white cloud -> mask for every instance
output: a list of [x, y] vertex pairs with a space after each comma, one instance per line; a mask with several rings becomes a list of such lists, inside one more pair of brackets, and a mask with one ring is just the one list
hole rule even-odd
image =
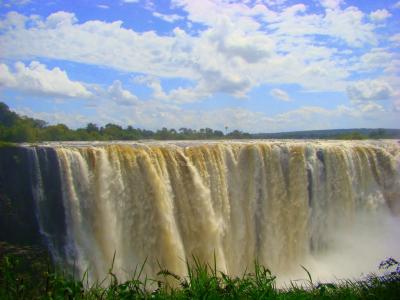
[[152, 99], [164, 102], [177, 103], [186, 103], [195, 102], [207, 97], [212, 94], [201, 86], [190, 87], [184, 88], [180, 87], [170, 90], [167, 94], [164, 90], [159, 79], [153, 76], [138, 76], [134, 78], [134, 83], [144, 84], [152, 90]]
[[[0, 23], [0, 27], [3, 33], [0, 37], [2, 48], [0, 55], [3, 59], [29, 59], [33, 57], [56, 59], [103, 66], [119, 70], [150, 75], [156, 78], [183, 78], [192, 81], [191, 87], [179, 87], [167, 93], [163, 91], [158, 98], [180, 103], [198, 101], [217, 93], [225, 93], [243, 99], [252, 88], [266, 84], [296, 84], [306, 90], [319, 91], [345, 91], [347, 78], [354, 72], [359, 72], [354, 63], [340, 57], [340, 52], [349, 51], [355, 47], [379, 45], [379, 41], [375, 32], [377, 25], [369, 21], [365, 14], [356, 7], [343, 7], [342, 1], [325, 1], [324, 5], [330, 8], [319, 14], [314, 13], [303, 4], [290, 5], [276, 11], [272, 10], [260, 1], [253, 5], [243, 2], [202, 0], [204, 1], [172, 0], [174, 7], [183, 9], [189, 22], [203, 24], [204, 28], [193, 34], [177, 27], [171, 33], [160, 35], [153, 31], [139, 32], [124, 27], [120, 20], [112, 23], [95, 20], [79, 23], [74, 14], [63, 12], [54, 13], [45, 18], [34, 16], [27, 17], [17, 13], [9, 13]], [[171, 22], [181, 17], [176, 15], [164, 15], [154, 12], [155, 17], [168, 17]], [[362, 50], [357, 52], [362, 56], [366, 52]]]
[[387, 112], [381, 105], [368, 101], [362, 102], [349, 106], [341, 106], [331, 109], [327, 109], [316, 106], [304, 106], [294, 110], [274, 115], [269, 115], [243, 108], [222, 108], [204, 111], [185, 109], [178, 106], [151, 100], [138, 102], [135, 106], [123, 106], [108, 98], [98, 99], [98, 105], [91, 108], [91, 114], [71, 114], [60, 111], [50, 112], [34, 112], [26, 107], [16, 110], [20, 113], [47, 121], [52, 124], [63, 123], [73, 128], [85, 126], [89, 121], [102, 125], [110, 122], [124, 126], [130, 125], [153, 130], [165, 127], [178, 129], [182, 127], [197, 129], [207, 127], [223, 130], [226, 124], [230, 130], [237, 129], [250, 132], [274, 132], [300, 129], [304, 130], [338, 128], [338, 122], [345, 124], [351, 123], [356, 127], [369, 127], [372, 119], [380, 119], [383, 127], [393, 127], [398, 121], [398, 115], [394, 112]]
[[381, 22], [385, 20], [390, 17], [391, 17], [391, 14], [385, 9], [379, 9], [375, 11], [370, 13], [370, 15], [369, 15], [371, 19], [372, 20], [376, 22]]
[[390, 99], [393, 94], [393, 89], [385, 80], [367, 80], [359, 81], [355, 82], [347, 87], [347, 93], [350, 100], [355, 101], [368, 101], [385, 100]]
[[289, 101], [291, 100], [288, 94], [283, 90], [277, 88], [270, 90], [270, 95], [279, 100], [285, 101]]
[[167, 22], [172, 23], [173, 23], [180, 20], [184, 19], [183, 17], [176, 14], [164, 14], [157, 12], [153, 12], [152, 14], [153, 16], [161, 19]]
[[51, 125], [60, 124], [64, 124], [71, 128], [85, 127], [87, 123], [91, 122], [95, 123], [98, 121], [94, 118], [91, 118], [87, 116], [83, 115], [79, 113], [67, 113], [62, 111], [42, 112], [34, 111], [27, 107], [19, 107], [14, 111], [21, 115], [35, 118], [36, 119], [44, 120]]
[[14, 5], [18, 6], [22, 6], [28, 4], [32, 2], [32, 0], [7, 0], [3, 1], [0, 1], [0, 6], [3, 5], [6, 7], [10, 7]]
[[3, 30], [11, 30], [22, 29], [25, 27], [26, 23], [29, 19], [29, 18], [23, 15], [13, 11], [8, 13], [6, 18], [0, 19], [0, 29]]
[[384, 69], [390, 67], [393, 63], [395, 56], [394, 54], [382, 48], [374, 48], [357, 58], [358, 62], [353, 65], [354, 70], [362, 72], [366, 72], [375, 71], [379, 69]]
[[343, 4], [344, 0], [321, 0], [321, 5], [326, 8], [332, 9], [336, 9], [340, 7]]
[[133, 94], [127, 90], [123, 90], [122, 83], [118, 80], [117, 80], [112, 83], [112, 85], [108, 87], [107, 92], [108, 92], [107, 97], [116, 103], [126, 106], [134, 105], [138, 103], [138, 98]]
[[362, 105], [359, 105], [358, 107], [363, 114], [369, 113], [384, 112], [385, 110], [382, 106], [377, 103], [370, 101], [369, 101]]
[[103, 9], [108, 9], [111, 8], [107, 5], [102, 4], [98, 4], [97, 7]]
[[44, 65], [36, 61], [32, 61], [29, 65], [25, 66], [22, 62], [17, 62], [14, 67], [14, 71], [9, 69], [7, 65], [3, 64], [0, 64], [0, 86], [7, 88], [23, 91], [26, 91], [35, 93], [39, 93], [43, 95], [72, 97], [83, 98], [87, 98], [92, 96], [92, 93], [88, 91], [82, 83], [70, 80], [66, 72], [56, 67], [52, 69], [49, 69]]
[[3, 64], [0, 64], [0, 87], [13, 87], [17, 85], [17, 83], [16, 79], [12, 73], [10, 71], [7, 65]]
[[305, 13], [307, 8], [299, 4], [294, 6], [286, 8], [276, 20], [278, 21], [267, 26], [270, 28], [276, 30], [275, 34], [284, 35], [290, 35], [291, 37], [302, 36], [303, 38], [309, 35], [320, 35], [340, 40], [346, 43], [350, 47], [361, 47], [365, 45], [373, 45], [377, 44], [377, 37], [374, 32], [376, 26], [372, 23], [365, 22], [365, 15], [362, 11], [355, 7], [351, 6], [344, 9], [326, 10], [324, 15], [310, 14]]
[[38, 23], [39, 27], [43, 26], [43, 25], [47, 27], [49, 29], [56, 29], [69, 28], [78, 21], [75, 15], [75, 14], [63, 11], [59, 11], [57, 12], [52, 14], [47, 17], [45, 23]]
[[393, 6], [395, 8], [400, 8], [400, 1], [396, 2]]
[[122, 0], [123, 3], [137, 3], [141, 0]]
[[230, 130], [237, 129], [250, 132], [272, 132], [304, 129], [302, 130], [337, 128], [338, 120], [345, 124], [351, 122], [356, 127], [368, 127], [371, 123], [371, 119], [382, 119], [384, 123], [382, 126], [393, 127], [396, 123], [399, 116], [391, 112], [386, 112], [381, 105], [367, 101], [351, 106], [341, 106], [331, 109], [327, 109], [316, 106], [306, 106], [283, 113], [273, 115], [269, 115], [243, 108], [222, 108], [204, 111], [185, 109], [172, 105], [159, 103], [152, 101], [147, 101], [139, 104], [132, 109], [123, 109], [119, 106], [107, 104], [99, 106], [96, 114], [103, 123], [110, 122], [118, 123], [122, 125], [132, 125], [149, 129], [157, 129], [165, 127], [178, 129], [182, 127], [197, 129], [207, 127], [215, 129], [223, 130], [226, 124]]
[[286, 2], [288, 1], [286, 0], [265, 0], [265, 3], [270, 6], [279, 6], [285, 3]]
[[[0, 22], [0, 27], [9, 32], [0, 36], [0, 43], [2, 47], [1, 56], [13, 58], [20, 57], [43, 57], [67, 60], [110, 67], [115, 69], [138, 72], [166, 77], [181, 77], [190, 78], [194, 76], [193, 70], [185, 66], [186, 62], [181, 59], [187, 59], [188, 53], [182, 52], [183, 57], [176, 56], [173, 48], [177, 42], [174, 37], [160, 36], [153, 32], [138, 33], [132, 30], [123, 28], [120, 21], [110, 23], [99, 21], [89, 21], [82, 24], [77, 24], [74, 14], [59, 12], [50, 15], [45, 19], [28, 19], [20, 20], [20, 14], [7, 14], [6, 18]], [[18, 24], [25, 21], [25, 28], [16, 28], [12, 25], [18, 18]], [[31, 22], [28, 27], [27, 21]]]
[[213, 30], [208, 32], [207, 36], [210, 41], [215, 43], [219, 51], [230, 56], [238, 57], [250, 64], [259, 62], [273, 54], [275, 49], [275, 44], [273, 40], [267, 36], [259, 33], [247, 34], [240, 30], [236, 29], [234, 23], [228, 20], [221, 20], [221, 23]]
[[400, 33], [398, 33], [393, 35], [389, 38], [389, 42], [390, 40], [391, 42], [396, 44], [400, 44]]
[[[247, 1], [185, 0], [172, 0], [172, 8], [184, 11], [182, 15], [167, 15], [156, 12], [154, 2], [141, 1], [154, 16], [174, 23], [184, 18], [194, 26], [186, 31], [178, 27], [170, 32], [160, 34], [155, 31], [139, 32], [128, 28], [121, 21], [107, 22], [96, 20], [80, 22], [73, 13], [58, 12], [45, 17], [23, 15], [16, 12], [7, 13], [0, 21], [0, 56], [3, 61], [26, 60], [40, 58], [62, 60], [105, 67], [142, 75], [136, 78], [136, 82], [146, 85], [153, 91], [149, 99], [142, 100], [119, 81], [114, 81], [110, 86], [91, 85], [70, 80], [65, 72], [57, 68], [46, 71], [63, 73], [65, 81], [74, 83], [75, 93], [71, 85], [57, 84], [51, 80], [40, 80], [24, 83], [15, 75], [19, 72], [0, 63], [0, 82], [5, 86], [38, 92], [51, 95], [81, 95], [96, 113], [98, 120], [90, 120], [99, 123], [109, 122], [135, 125], [148, 128], [173, 127], [210, 127], [222, 129], [226, 123], [231, 128], [246, 130], [275, 131], [312, 127], [337, 127], [337, 118], [357, 119], [361, 127], [364, 119], [386, 113], [383, 106], [372, 101], [390, 96], [395, 103], [396, 91], [400, 61], [393, 48], [387, 48], [386, 39], [379, 36], [381, 29], [389, 24], [376, 22], [360, 9], [340, 0], [324, 0], [316, 10], [311, 8], [318, 1], [312, 1], [305, 4], [282, 0]], [[201, 112], [182, 108], [184, 103], [201, 101], [221, 92], [239, 98], [245, 98], [254, 87], [263, 87], [273, 85], [280, 86], [287, 84], [295, 84], [305, 91], [326, 91], [347, 92], [352, 101], [351, 105], [329, 110], [318, 107], [305, 107], [274, 116], [245, 109], [225, 108]], [[184, 78], [185, 84], [169, 90], [163, 79], [170, 78]], [[358, 78], [359, 73], [366, 77], [366, 71], [371, 80], [355, 82], [347, 87], [348, 78]], [[274, 95], [282, 100], [291, 99], [284, 90], [275, 89]], [[399, 40], [395, 31], [390, 41], [395, 43]], [[64, 114], [59, 114], [59, 119], [69, 117]], [[138, 0], [122, 1], [137, 4]], [[375, 76], [380, 76], [380, 80], [372, 80]]]

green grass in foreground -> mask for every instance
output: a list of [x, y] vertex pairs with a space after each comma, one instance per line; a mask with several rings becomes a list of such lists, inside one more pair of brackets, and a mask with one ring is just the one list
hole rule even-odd
[[[400, 293], [400, 277], [397, 271], [389, 273], [382, 277], [371, 275], [366, 281], [348, 281], [326, 284], [314, 284], [310, 275], [308, 284], [304, 286], [293, 284], [290, 288], [282, 289], [276, 289], [276, 279], [269, 270], [256, 263], [254, 272], [246, 274], [240, 278], [232, 277], [217, 271], [215, 267], [200, 263], [198, 260], [194, 260], [194, 264], [188, 267], [188, 278], [182, 278], [165, 270], [159, 271], [159, 276], [163, 280], [139, 280], [141, 271], [131, 280], [120, 283], [110, 269], [108, 277], [108, 286], [102, 287], [99, 283], [88, 287], [86, 279], [78, 280], [64, 273], [55, 271], [47, 259], [39, 255], [33, 255], [23, 249], [17, 253], [2, 255], [0, 266], [0, 299], [4, 300], [13, 299], [399, 299]], [[399, 265], [395, 260], [386, 260], [387, 265], [382, 265], [387, 269], [395, 267]]]

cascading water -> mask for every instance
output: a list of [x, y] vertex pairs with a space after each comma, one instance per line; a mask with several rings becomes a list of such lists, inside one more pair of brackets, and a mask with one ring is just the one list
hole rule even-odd
[[[326, 264], [322, 257], [332, 255], [341, 247], [348, 247], [341, 237], [351, 233], [349, 238], [358, 243], [357, 237], [363, 232], [377, 230], [376, 236], [381, 238], [383, 233], [377, 229], [389, 219], [398, 224], [396, 219], [400, 212], [400, 150], [396, 141], [366, 142], [325, 141], [259, 141], [227, 142], [190, 142], [82, 144], [52, 144], [29, 148], [35, 175], [34, 183], [39, 224], [54, 256], [60, 261], [77, 267], [81, 274], [87, 270], [93, 280], [102, 280], [109, 269], [115, 253], [114, 272], [122, 279], [129, 278], [135, 268], [147, 259], [143, 273], [155, 278], [160, 266], [180, 275], [186, 275], [186, 262], [194, 256], [202, 261], [213, 263], [215, 254], [218, 269], [233, 275], [240, 275], [251, 268], [255, 259], [277, 274], [288, 275], [301, 264]], [[383, 247], [371, 257], [375, 264], [386, 255], [396, 255], [400, 250], [400, 244], [391, 240], [399, 238], [396, 230]], [[377, 241], [373, 235], [370, 240], [363, 239], [365, 249], [375, 249]]]

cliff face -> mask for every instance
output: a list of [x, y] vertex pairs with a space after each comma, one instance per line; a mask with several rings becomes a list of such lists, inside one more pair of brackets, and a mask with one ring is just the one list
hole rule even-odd
[[35, 244], [40, 243], [40, 237], [38, 224], [34, 213], [35, 209], [32, 190], [32, 174], [30, 166], [30, 159], [26, 148], [18, 147], [7, 147], [0, 148], [0, 240], [21, 244]]
[[[60, 173], [56, 151], [51, 148], [0, 147], [0, 240], [18, 244], [44, 245], [48, 246], [48, 234], [52, 235], [51, 240], [61, 248], [62, 241], [65, 235], [65, 225], [64, 210], [62, 206], [62, 198], [60, 178]], [[38, 172], [39, 164], [46, 166], [39, 174]], [[40, 230], [43, 226], [47, 227], [49, 232], [45, 233]]]

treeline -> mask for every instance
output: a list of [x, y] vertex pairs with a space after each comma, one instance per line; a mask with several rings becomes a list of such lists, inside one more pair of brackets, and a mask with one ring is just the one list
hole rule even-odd
[[84, 128], [79, 128], [75, 130], [69, 128], [64, 124], [48, 125], [45, 121], [18, 115], [17, 113], [11, 111], [5, 103], [0, 102], [0, 141], [15, 142], [65, 141], [92, 141], [97, 140], [101, 141], [118, 140], [134, 140], [145, 139], [168, 140], [210, 139], [241, 139], [252, 138], [251, 134], [235, 130], [226, 134], [219, 130], [214, 130], [210, 128], [205, 128], [197, 130], [186, 128], [181, 128], [178, 130], [165, 128], [155, 131], [137, 128], [130, 126], [124, 128], [116, 124], [110, 123], [100, 127], [94, 123], [90, 123]]
[[352, 140], [374, 139], [381, 139], [390, 138], [391, 136], [383, 129], [378, 129], [376, 130], [371, 132], [367, 134], [365, 134], [355, 131], [351, 131], [353, 132], [339, 134], [332, 137], [333, 139]]
[[376, 139], [396, 139], [400, 138], [400, 129], [386, 129], [380, 128], [376, 129], [364, 128], [355, 128], [351, 129], [337, 129], [321, 130], [299, 131], [286, 132], [272, 133], [267, 133], [253, 134], [253, 138], [274, 139], [328, 139], [351, 140]]
[[0, 141], [11, 142], [30, 142], [53, 141], [87, 141], [134, 140], [146, 139], [165, 140], [191, 140], [214, 139], [337, 139], [350, 140], [371, 139], [400, 138], [400, 129], [342, 129], [305, 131], [274, 133], [268, 133], [252, 134], [236, 130], [224, 133], [223, 131], [204, 128], [197, 130], [184, 127], [177, 130], [165, 128], [155, 131], [137, 128], [130, 126], [124, 128], [116, 124], [110, 123], [100, 127], [93, 123], [88, 123], [85, 128], [79, 128], [75, 130], [69, 128], [64, 124], [48, 125], [45, 121], [24, 116], [21, 116], [16, 113], [11, 111], [5, 103], [0, 102]]

